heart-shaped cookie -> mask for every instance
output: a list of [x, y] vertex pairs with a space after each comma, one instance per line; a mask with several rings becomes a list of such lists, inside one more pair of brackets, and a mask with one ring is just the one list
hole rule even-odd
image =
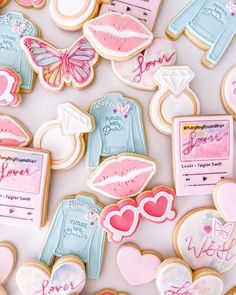
[[236, 200], [236, 194], [235, 196], [236, 186], [236, 181], [232, 180], [223, 180], [218, 183], [215, 188], [213, 194], [214, 203], [221, 216], [227, 221], [232, 222], [236, 222], [236, 210], [234, 205]]
[[202, 295], [221, 295], [223, 291], [223, 280], [220, 274], [216, 270], [206, 268], [197, 270], [193, 274], [190, 268], [182, 259], [176, 258], [169, 258], [163, 262], [160, 266], [157, 271], [156, 278], [156, 286], [158, 291], [160, 295], [182, 295], [184, 294], [193, 295], [197, 294]]
[[172, 42], [165, 38], [155, 38], [153, 42], [145, 51], [128, 60], [124, 61], [112, 61], [112, 68], [116, 76], [124, 83], [132, 87], [145, 90], [155, 90], [158, 86], [154, 77], [154, 76], [158, 69], [162, 66], [167, 66], [174, 65], [176, 61], [176, 50]]
[[19, 289], [23, 295], [41, 294], [48, 295], [54, 295], [58, 294], [63, 295], [67, 295], [76, 294], [81, 292], [85, 285], [86, 279], [85, 268], [83, 263], [78, 257], [72, 256], [64, 256], [56, 262], [51, 270], [46, 265], [39, 261], [35, 261], [29, 262], [21, 266], [18, 270], [16, 277], [16, 281]]
[[117, 263], [121, 273], [125, 280], [132, 286], [136, 286], [148, 283], [154, 280], [156, 276], [156, 272], [161, 262], [159, 254], [153, 251], [147, 250], [141, 251], [135, 244], [128, 243], [121, 246], [117, 254]]

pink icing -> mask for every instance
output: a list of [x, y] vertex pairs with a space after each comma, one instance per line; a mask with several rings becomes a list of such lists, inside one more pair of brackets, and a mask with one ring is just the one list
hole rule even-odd
[[145, 284], [150, 282], [155, 279], [157, 270], [161, 262], [158, 256], [154, 254], [148, 253], [142, 254], [136, 247], [128, 245], [123, 245], [119, 250], [117, 256], [117, 260], [118, 266], [124, 278], [130, 285], [135, 286]]
[[18, 2], [19, 3], [23, 5], [23, 6], [32, 7], [32, 6], [36, 8], [43, 6], [45, 2], [45, 0], [17, 0]]
[[5, 246], [0, 246], [0, 259], [1, 263], [0, 272], [0, 283], [1, 283], [5, 282], [8, 277], [11, 273], [14, 267], [15, 259], [14, 255], [10, 248]]

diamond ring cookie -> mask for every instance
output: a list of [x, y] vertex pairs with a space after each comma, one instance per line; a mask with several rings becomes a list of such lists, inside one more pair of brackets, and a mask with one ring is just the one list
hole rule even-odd
[[81, 110], [73, 104], [69, 103], [65, 103], [58, 106], [58, 120], [49, 121], [41, 125], [37, 131], [34, 137], [34, 147], [37, 148], [48, 150], [51, 152], [52, 160], [52, 169], [57, 170], [66, 170], [71, 168], [79, 162], [83, 156], [85, 151], [85, 143], [84, 138], [82, 134], [92, 132], [94, 129], [94, 120], [88, 113]]
[[138, 89], [149, 90], [155, 90], [158, 86], [154, 78], [156, 71], [162, 66], [170, 66], [175, 64], [176, 60], [176, 50], [172, 42], [165, 38], [155, 38], [150, 46], [143, 52], [126, 61], [112, 61], [112, 67], [113, 71], [118, 78], [120, 80], [127, 85]]
[[212, 68], [218, 64], [222, 58], [231, 42], [232, 42], [236, 33], [236, 4], [235, 0], [192, 0], [189, 4], [169, 25], [167, 31], [167, 35], [173, 40], [178, 39], [183, 33], [194, 43], [199, 47], [206, 52], [202, 59], [202, 64], [208, 68]]
[[226, 75], [224, 78], [221, 88], [221, 97], [223, 105], [227, 113], [228, 113], [234, 117], [234, 120], [236, 120], [236, 67], [233, 67]]
[[183, 218], [179, 221], [175, 230], [173, 240], [175, 249], [178, 255], [186, 261], [193, 270], [208, 267], [216, 269], [218, 272], [222, 273], [231, 269], [236, 263], [236, 228], [234, 223], [226, 222], [214, 208], [202, 208], [191, 211], [182, 217]]
[[160, 266], [157, 271], [156, 278], [156, 285], [159, 295], [191, 295], [195, 294], [204, 295], [221, 295], [223, 291], [223, 279], [221, 275], [216, 271], [211, 268], [202, 268], [192, 273], [192, 271], [186, 262], [178, 258], [174, 257], [165, 260]]
[[66, 295], [79, 294], [83, 289], [85, 285], [86, 281], [86, 276], [85, 267], [82, 261], [79, 257], [75, 256], [66, 256], [57, 260], [51, 269], [46, 265], [40, 261], [34, 260], [28, 262], [20, 266], [16, 274], [16, 279], [17, 285], [22, 295], [43, 294], [57, 294], [55, 293]]
[[193, 92], [189, 86], [189, 84], [195, 75], [193, 71], [187, 66], [172, 66], [168, 67], [163, 67], [159, 68], [154, 76], [156, 83], [159, 87], [156, 93], [153, 97], [150, 103], [149, 108], [149, 112], [151, 120], [154, 126], [161, 132], [165, 134], [170, 135], [172, 130], [172, 120], [174, 117], [188, 115], [196, 115], [200, 113], [200, 103], [197, 95]]

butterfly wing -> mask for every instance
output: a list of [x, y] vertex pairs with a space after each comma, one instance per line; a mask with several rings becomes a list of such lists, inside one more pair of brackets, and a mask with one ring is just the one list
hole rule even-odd
[[66, 77], [66, 80], [70, 80], [75, 88], [82, 88], [88, 85], [94, 79], [94, 74], [93, 65], [97, 63], [98, 59], [98, 55], [87, 39], [83, 36], [75, 42], [68, 51], [67, 56], [68, 61], [67, 66], [68, 67], [67, 72], [69, 76]]
[[21, 45], [29, 60], [31, 64], [33, 69], [38, 73], [41, 83], [47, 88], [51, 90], [61, 90], [64, 84], [63, 69], [64, 71], [63, 62], [63, 57], [62, 52], [54, 47], [48, 43], [40, 39], [32, 37], [24, 37], [21, 41]]
[[221, 221], [215, 218], [213, 218], [213, 232], [214, 236], [218, 238], [219, 237], [222, 235], [223, 231], [223, 227], [221, 222], [219, 222]]
[[231, 236], [232, 232], [233, 232], [234, 224], [232, 223], [225, 223], [223, 227], [222, 238], [222, 240], [227, 241], [228, 241]]

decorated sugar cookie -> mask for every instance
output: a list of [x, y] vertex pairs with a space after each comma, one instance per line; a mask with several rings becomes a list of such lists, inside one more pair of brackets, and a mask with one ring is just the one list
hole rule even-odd
[[9, 0], [0, 0], [0, 9], [7, 5], [9, 2]]
[[94, 294], [95, 295], [129, 295], [128, 293], [120, 292], [114, 291], [116, 290], [108, 289], [104, 289], [100, 291], [99, 292]]
[[135, 17], [141, 21], [143, 23], [151, 30], [153, 30], [158, 12], [159, 12], [162, 0], [151, 0], [147, 1], [139, 0], [126, 0], [122, 1], [116, 0], [112, 0], [108, 3], [103, 4], [100, 11], [100, 15], [111, 12], [127, 13]]
[[10, 68], [0, 66], [0, 106], [4, 106], [9, 105], [14, 107], [18, 106], [21, 102], [22, 98], [19, 92], [21, 87], [22, 81], [20, 75], [16, 72]]
[[167, 66], [174, 65], [176, 60], [176, 51], [174, 46], [172, 42], [165, 38], [155, 38], [152, 44], [143, 52], [126, 61], [112, 61], [112, 67], [115, 74], [121, 81], [130, 86], [136, 88], [146, 90], [154, 90], [158, 87], [154, 77], [158, 69], [162, 66]]
[[192, 273], [190, 267], [181, 259], [173, 257], [165, 260], [160, 266], [157, 271], [156, 278], [156, 286], [158, 291], [160, 295], [193, 295], [197, 294], [202, 295], [222, 295], [223, 289], [223, 279], [221, 275], [216, 271], [210, 268], [202, 268], [197, 271]]
[[172, 118], [179, 116], [192, 115], [196, 115], [200, 113], [200, 103], [197, 95], [193, 92], [189, 86], [189, 84], [195, 75], [193, 71], [187, 66], [171, 66], [169, 67], [162, 67], [158, 69], [154, 77], [155, 80], [159, 88], [150, 103], [149, 110], [151, 120], [154, 126], [161, 132], [165, 134], [170, 135], [172, 130]]
[[177, 195], [183, 196], [196, 195], [212, 194], [214, 186], [221, 180], [233, 177], [233, 117], [226, 115], [211, 115], [209, 116], [191, 116], [175, 118], [173, 121], [172, 148], [173, 154], [173, 166], [176, 190]]
[[122, 245], [118, 251], [117, 256], [117, 263], [120, 271], [125, 280], [132, 286], [136, 286], [146, 284], [152, 281], [156, 278], [156, 273], [159, 266], [160, 266], [161, 260], [159, 253], [149, 250], [140, 250], [136, 245], [131, 243], [127, 243]]
[[234, 223], [225, 221], [215, 209], [207, 208], [192, 210], [184, 216], [182, 218], [178, 223], [174, 235], [174, 246], [178, 256], [182, 257], [190, 266], [194, 270], [201, 268], [208, 267], [213, 268], [222, 273], [232, 268], [236, 263], [236, 228]]
[[85, 35], [96, 50], [101, 56], [109, 60], [126, 60], [134, 56], [142, 51], [152, 43], [153, 38], [153, 34], [148, 30], [146, 26], [142, 24], [139, 20], [129, 15], [111, 12], [104, 15], [98, 17], [89, 21], [84, 24], [83, 31]]
[[228, 291], [225, 295], [235, 295], [236, 293], [236, 287], [234, 287]]
[[40, 150], [0, 146], [0, 188], [1, 192], [0, 205], [0, 224], [10, 225], [38, 229], [45, 225], [47, 214], [48, 192], [50, 180], [50, 157], [48, 152]]
[[61, 202], [57, 210], [48, 233], [43, 249], [41, 253], [40, 260], [48, 265], [51, 265], [55, 257], [59, 257], [67, 255], [75, 255], [81, 258], [86, 265], [86, 267], [88, 278], [95, 279], [99, 278], [102, 267], [104, 250], [106, 238], [104, 230], [100, 228], [98, 222], [103, 206], [96, 201], [96, 198], [86, 193], [81, 193], [70, 197]]
[[10, 116], [2, 114], [0, 114], [0, 146], [10, 146], [14, 147], [21, 146], [27, 146], [31, 143], [32, 139], [32, 137], [30, 133], [22, 123], [16, 119]]
[[226, 221], [231, 222], [236, 222], [236, 212], [235, 207], [231, 205], [234, 204], [235, 200], [236, 181], [234, 180], [226, 179], [228, 180], [223, 180], [218, 183], [215, 187], [213, 193], [213, 198], [215, 206], [220, 214]]
[[32, 8], [41, 9], [43, 6], [44, 8], [44, 6], [46, 2], [46, 0], [16, 0], [17, 3], [24, 7], [28, 8]]
[[96, 127], [94, 131], [89, 134], [88, 140], [87, 163], [88, 168], [95, 168], [99, 165], [101, 157], [106, 158], [106, 157], [115, 156], [121, 153], [136, 153], [142, 155], [147, 156], [147, 147], [143, 123], [142, 112], [141, 106], [138, 102], [119, 93], [114, 92], [107, 94], [102, 98], [93, 103], [90, 108], [90, 113], [94, 118]]
[[[36, 37], [38, 34], [38, 30], [35, 24], [33, 23], [20, 13], [14, 12], [9, 12], [5, 15], [1, 15], [0, 18], [0, 65], [4, 67], [8, 67], [17, 72], [21, 77], [22, 81], [21, 88], [21, 92], [30, 92], [34, 85], [34, 73], [30, 66], [26, 57], [20, 45], [20, 40], [25, 36], [29, 36]], [[16, 99], [14, 101], [17, 105]]]
[[158, 223], [163, 223], [169, 220], [170, 221], [174, 220], [177, 214], [174, 208], [175, 193], [173, 189], [165, 186], [157, 186], [151, 191], [146, 191], [140, 194], [135, 200], [131, 199], [125, 199], [121, 201], [116, 204], [109, 205], [104, 208], [101, 214], [99, 221], [100, 225], [108, 234], [108, 240], [113, 243], [117, 243], [121, 242], [124, 238], [132, 236], [135, 232], [139, 224], [141, 217], [151, 222]]
[[0, 259], [1, 263], [0, 272], [0, 295], [7, 295], [7, 293], [5, 289], [4, 290], [4, 285], [7, 283], [11, 276], [15, 268], [16, 263], [17, 253], [15, 246], [12, 243], [8, 242], [4, 241], [6, 242], [0, 242]]
[[236, 121], [236, 67], [234, 67], [227, 73], [223, 81], [221, 88], [221, 94], [222, 102], [224, 107], [227, 112], [228, 113], [233, 116]]
[[20, 266], [18, 270], [16, 275], [16, 279], [17, 285], [22, 295], [43, 294], [54, 294], [67, 295], [78, 294], [82, 291], [84, 287], [86, 282], [86, 278], [85, 267], [83, 263], [79, 257], [75, 256], [65, 256], [56, 261], [51, 270], [48, 266], [41, 262], [36, 260], [30, 261]]
[[109, 0], [79, 0], [81, 1], [73, 0], [50, 0], [50, 14], [55, 23], [61, 28], [68, 31], [74, 31], [78, 30], [82, 28], [84, 23], [92, 18], [96, 17], [99, 11], [99, 4], [109, 2]]
[[94, 121], [92, 117], [87, 113], [81, 110], [77, 107], [70, 103], [65, 103], [58, 106], [58, 119], [53, 121], [49, 121], [41, 125], [37, 131], [34, 137], [34, 147], [48, 150], [51, 152], [52, 160], [52, 169], [57, 170], [65, 170], [73, 167], [80, 161], [84, 154], [85, 150], [85, 143], [83, 133], [91, 132], [94, 128]]
[[65, 85], [72, 86], [76, 89], [80, 89], [89, 85], [94, 80], [94, 71], [93, 67], [98, 63], [98, 55], [86, 38], [82, 36], [69, 48], [63, 49], [59, 49], [39, 38], [26, 37], [21, 40], [21, 46], [29, 60], [31, 66], [38, 75], [41, 83], [44, 87], [51, 91], [59, 91], [63, 89]]
[[[167, 34], [171, 39], [176, 40], [184, 33], [189, 39], [199, 47], [206, 52], [202, 59], [202, 64], [208, 68], [212, 68], [219, 63], [232, 40], [233, 40], [236, 32], [236, 4], [235, 0], [192, 0], [188, 6], [172, 21], [168, 27]], [[202, 28], [208, 28], [206, 30]]]
[[139, 194], [146, 186], [155, 173], [156, 171], [156, 164], [153, 160], [146, 157], [141, 156], [127, 153], [128, 154], [121, 154], [118, 156], [111, 157], [103, 161], [90, 176], [88, 182], [89, 187], [94, 190], [110, 198], [118, 199], [122, 199], [135, 196]]

